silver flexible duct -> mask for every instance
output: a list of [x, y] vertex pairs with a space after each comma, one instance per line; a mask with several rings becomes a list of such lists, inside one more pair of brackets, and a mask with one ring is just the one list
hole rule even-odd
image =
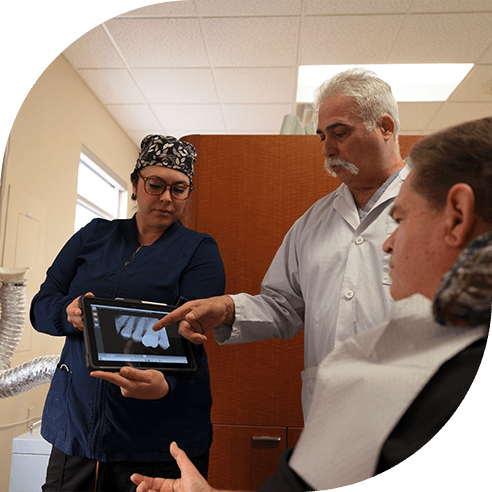
[[0, 307], [1, 311], [0, 326], [0, 398], [13, 396], [21, 393], [50, 381], [55, 371], [60, 356], [54, 355], [42, 356], [26, 362], [14, 368], [10, 368], [11, 360], [21, 338], [26, 319], [27, 310], [26, 293], [27, 281], [24, 277], [28, 269], [16, 269], [0, 268], [1, 285], [0, 290]]
[[47, 355], [30, 360], [19, 365], [0, 374], [0, 398], [4, 398], [16, 395], [46, 383], [50, 382], [52, 378], [59, 360], [59, 356], [55, 355]]

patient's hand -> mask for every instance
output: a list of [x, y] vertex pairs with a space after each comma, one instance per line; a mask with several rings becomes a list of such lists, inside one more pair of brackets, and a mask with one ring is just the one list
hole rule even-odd
[[181, 479], [169, 479], [146, 477], [135, 473], [131, 477], [132, 482], [137, 485], [137, 492], [219, 492], [218, 490], [211, 487], [189, 459], [184, 451], [179, 448], [174, 441], [170, 447], [170, 451], [177, 463], [181, 472]]
[[168, 479], [147, 477], [137, 474], [132, 475], [131, 479], [134, 484], [138, 485], [137, 492], [217, 492], [207, 482], [189, 459], [184, 451], [179, 448], [174, 441], [170, 447], [171, 453], [178, 465], [181, 471], [181, 479]]

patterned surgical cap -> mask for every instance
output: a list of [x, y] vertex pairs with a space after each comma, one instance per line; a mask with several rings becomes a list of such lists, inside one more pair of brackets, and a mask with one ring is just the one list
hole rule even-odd
[[191, 184], [194, 172], [194, 167], [193, 165], [196, 160], [197, 155], [195, 149], [191, 144], [179, 140], [172, 136], [154, 135], [148, 135], [141, 141], [141, 150], [136, 163], [135, 171], [138, 171], [145, 167], [158, 165], [179, 171], [187, 175]]

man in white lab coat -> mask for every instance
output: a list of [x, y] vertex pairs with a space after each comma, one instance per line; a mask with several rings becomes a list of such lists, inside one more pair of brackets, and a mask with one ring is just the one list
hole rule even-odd
[[395, 228], [388, 212], [408, 172], [399, 152], [398, 141], [399, 122], [397, 105], [389, 85], [369, 71], [357, 69], [340, 73], [320, 86], [313, 105], [318, 112], [318, 130], [326, 169], [343, 183], [340, 187], [317, 202], [296, 222], [286, 236], [264, 278], [259, 296], [240, 294], [190, 302], [162, 320], [157, 328], [183, 318], [179, 331], [196, 344], [207, 340], [203, 332], [216, 328], [214, 334], [217, 341], [224, 344], [245, 343], [274, 338], [290, 338], [304, 328], [305, 365], [302, 395], [304, 419], [308, 415], [318, 366], [327, 354], [342, 341], [375, 325], [384, 319], [392, 303], [390, 294], [389, 255], [382, 251], [381, 246]]

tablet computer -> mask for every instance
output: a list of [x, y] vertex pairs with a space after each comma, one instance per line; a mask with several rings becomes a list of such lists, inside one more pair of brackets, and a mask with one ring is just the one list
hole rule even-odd
[[115, 299], [107, 299], [88, 296], [82, 296], [78, 302], [83, 312], [84, 330], [84, 338], [86, 349], [86, 363], [89, 370], [117, 371], [124, 366], [130, 366], [140, 369], [156, 369], [166, 373], [187, 373], [196, 371], [197, 367], [190, 343], [178, 333], [178, 324], [174, 323], [155, 333], [152, 329], [153, 324], [177, 307], [158, 303], [135, 300]]

